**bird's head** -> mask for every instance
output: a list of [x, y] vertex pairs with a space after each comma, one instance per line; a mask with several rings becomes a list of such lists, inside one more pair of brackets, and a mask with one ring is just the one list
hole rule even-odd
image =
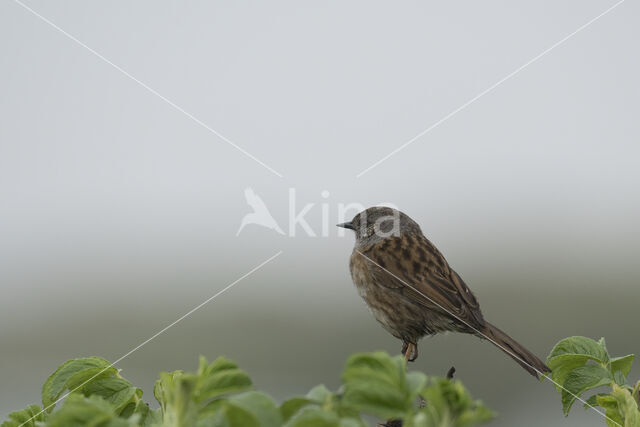
[[336, 226], [353, 230], [356, 236], [356, 245], [361, 246], [371, 244], [392, 236], [399, 236], [405, 234], [420, 234], [421, 230], [418, 224], [405, 214], [393, 208], [381, 206], [373, 206], [355, 215], [351, 221], [339, 224]]

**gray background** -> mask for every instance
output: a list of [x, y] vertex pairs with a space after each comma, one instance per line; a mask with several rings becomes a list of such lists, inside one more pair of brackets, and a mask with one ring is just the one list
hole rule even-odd
[[[124, 376], [143, 387], [149, 400], [157, 371], [195, 368], [198, 355], [231, 357], [252, 374], [257, 385], [280, 398], [303, 393], [319, 381], [336, 388], [344, 361], [351, 352], [383, 349], [396, 354], [401, 345], [374, 322], [350, 282], [347, 264], [353, 236], [307, 237], [300, 228], [295, 238], [250, 225], [236, 238], [241, 216], [250, 211], [242, 192], [249, 185], [261, 196], [283, 229], [288, 225], [288, 187], [296, 188], [298, 204], [315, 203], [307, 219], [318, 234], [322, 228], [321, 203], [328, 203], [331, 224], [337, 222], [337, 203], [394, 203], [419, 222], [479, 297], [486, 317], [544, 357], [558, 339], [571, 335], [606, 336], [613, 355], [637, 351], [639, 218], [637, 120], [639, 113], [638, 2], [627, 2], [358, 180], [356, 174], [614, 4], [610, 1], [450, 2], [268, 2], [137, 2], [29, 1], [28, 5], [284, 175], [280, 179], [12, 1], [0, 1], [0, 317], [0, 416], [39, 400], [40, 385], [67, 358], [94, 355], [117, 358], [279, 250], [284, 254], [120, 363]], [[599, 414], [576, 407], [567, 421], [561, 416], [560, 397], [549, 383], [538, 383], [494, 347], [468, 336], [447, 335], [424, 340], [415, 369], [442, 376], [452, 363], [471, 392], [500, 414], [491, 426], [604, 426]]]

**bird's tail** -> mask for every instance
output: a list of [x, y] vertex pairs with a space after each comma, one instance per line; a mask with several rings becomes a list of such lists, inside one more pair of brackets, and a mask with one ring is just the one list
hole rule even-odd
[[498, 328], [486, 322], [485, 326], [481, 331], [485, 338], [489, 338], [491, 342], [510, 356], [529, 373], [537, 378], [542, 374], [546, 373], [551, 371], [544, 362], [508, 335]]

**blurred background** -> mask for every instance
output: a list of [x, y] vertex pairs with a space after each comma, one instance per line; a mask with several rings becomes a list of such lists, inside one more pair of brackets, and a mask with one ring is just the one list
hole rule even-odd
[[[280, 250], [284, 253], [119, 363], [125, 377], [143, 387], [148, 401], [159, 370], [196, 369], [198, 355], [231, 357], [252, 375], [257, 386], [280, 398], [305, 393], [318, 382], [336, 388], [344, 362], [351, 352], [381, 350], [399, 354], [401, 344], [378, 326], [355, 291], [347, 269], [354, 238], [331, 227], [323, 238], [322, 222], [338, 223], [338, 205], [393, 203], [415, 219], [479, 297], [485, 316], [544, 358], [558, 340], [569, 335], [605, 336], [611, 354], [638, 353], [640, 197], [638, 193], [640, 62], [637, 53], [639, 3], [627, 1], [389, 159], [357, 178], [359, 173], [614, 4], [610, 1], [464, 2], [268, 2], [46, 2], [41, 0], [24, 3], [281, 174], [277, 176], [11, 0], [0, 2], [0, 379], [0, 417], [40, 400], [40, 386], [59, 364], [70, 358], [93, 355], [115, 360]], [[415, 369], [442, 376], [454, 364], [459, 380], [500, 415], [490, 426], [601, 426], [602, 417], [577, 405], [568, 419], [562, 417], [560, 397], [550, 383], [539, 383], [491, 345], [469, 336], [447, 335], [422, 340]], [[287, 235], [250, 224], [236, 237], [242, 217], [251, 211], [243, 192], [249, 186], [260, 196]], [[317, 236], [312, 238], [299, 226], [289, 234], [289, 188], [296, 189], [295, 213], [312, 203], [305, 218]], [[638, 362], [630, 378], [640, 377]]]

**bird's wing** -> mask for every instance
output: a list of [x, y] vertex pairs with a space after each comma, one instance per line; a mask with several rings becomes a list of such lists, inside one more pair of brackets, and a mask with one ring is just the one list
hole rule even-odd
[[429, 309], [447, 313], [472, 325], [485, 324], [477, 300], [469, 288], [455, 271], [450, 268], [441, 253], [423, 236], [398, 236], [389, 238], [365, 248], [361, 252], [372, 265], [369, 270], [377, 283], [389, 288], [393, 291], [401, 293], [409, 299]]

